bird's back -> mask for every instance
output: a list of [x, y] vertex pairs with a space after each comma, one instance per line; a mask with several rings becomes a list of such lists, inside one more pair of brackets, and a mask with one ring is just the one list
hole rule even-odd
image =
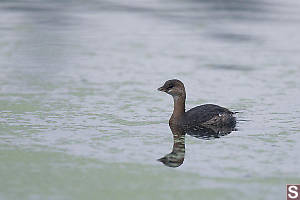
[[228, 125], [236, 122], [232, 112], [225, 108], [217, 105], [211, 104], [204, 104], [206, 105], [202, 105], [195, 107], [184, 113], [182, 120], [183, 124], [188, 126], [207, 125], [215, 125], [219, 126]]

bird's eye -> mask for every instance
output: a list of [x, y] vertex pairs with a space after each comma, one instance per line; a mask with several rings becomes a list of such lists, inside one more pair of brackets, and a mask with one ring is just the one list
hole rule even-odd
[[169, 90], [173, 88], [174, 86], [173, 85], [169, 85], [167, 89]]

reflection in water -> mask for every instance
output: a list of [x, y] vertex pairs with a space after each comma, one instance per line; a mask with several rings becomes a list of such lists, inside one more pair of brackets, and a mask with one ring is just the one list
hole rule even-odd
[[234, 129], [235, 131], [235, 125], [233, 126], [225, 126], [221, 127], [211, 126], [197, 126], [197, 128], [190, 129], [186, 131], [186, 135], [187, 134], [200, 139], [211, 140], [209, 139], [219, 138], [226, 135], [230, 134]]
[[165, 165], [171, 167], [178, 167], [183, 163], [185, 154], [185, 134], [179, 135], [175, 134], [173, 135], [174, 141], [172, 152], [157, 160], [163, 163]]
[[174, 140], [172, 152], [157, 160], [169, 167], [178, 167], [183, 164], [184, 159], [185, 155], [185, 135], [187, 134], [197, 138], [202, 139], [208, 140], [221, 137], [230, 134], [234, 129], [235, 131], [234, 126], [230, 127], [226, 127], [206, 126], [197, 126], [197, 128], [195, 128], [183, 131], [181, 134], [173, 134], [173, 138]]

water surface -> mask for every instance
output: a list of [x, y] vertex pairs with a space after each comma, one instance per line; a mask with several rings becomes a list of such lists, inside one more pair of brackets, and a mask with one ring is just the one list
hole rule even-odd
[[[102, 1], [0, 1], [0, 10], [0, 199], [205, 199], [284, 199], [286, 183], [300, 183], [299, 169], [300, 133], [300, 69], [299, 2], [294, 0], [248, 0], [211, 1], [203, 0], [171, 1], [148, 0], [124, 2], [116, 0]], [[178, 78], [185, 83], [187, 94], [187, 109], [205, 103], [215, 103], [239, 112], [238, 130], [226, 136], [212, 140], [203, 140], [187, 135], [185, 139], [185, 156], [183, 164], [176, 168], [169, 168], [156, 160], [172, 151], [173, 138], [168, 126], [168, 119], [172, 111], [172, 98], [155, 90], [170, 78]]]

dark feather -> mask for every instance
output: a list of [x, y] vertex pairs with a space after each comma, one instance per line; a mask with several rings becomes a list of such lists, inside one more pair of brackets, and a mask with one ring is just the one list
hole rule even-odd
[[193, 108], [185, 113], [182, 119], [183, 124], [186, 125], [190, 126], [193, 125], [199, 125], [209, 121], [216, 117], [217, 117], [221, 114], [222, 115], [228, 116], [233, 118], [232, 116], [234, 113], [225, 108], [221, 107], [217, 105], [211, 104], [204, 104], [206, 105], [201, 105]]

